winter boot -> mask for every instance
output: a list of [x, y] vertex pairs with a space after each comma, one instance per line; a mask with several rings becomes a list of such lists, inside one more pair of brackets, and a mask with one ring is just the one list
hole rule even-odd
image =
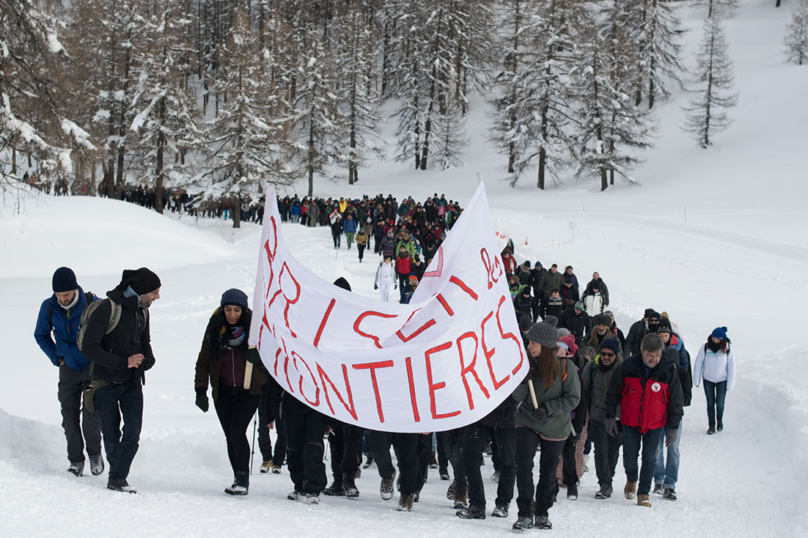
[[81, 477], [83, 474], [84, 465], [84, 461], [77, 462], [71, 462], [71, 463], [67, 471], [76, 476], [77, 477]]
[[345, 496], [351, 498], [355, 498], [359, 496], [359, 491], [355, 484], [355, 480], [354, 477], [350, 476], [350, 473], [345, 473], [343, 480], [343, 488]]
[[438, 463], [436, 457], [436, 452], [434, 449], [431, 453], [431, 458], [429, 464], [429, 469], [437, 469], [438, 467]]
[[645, 494], [641, 494], [637, 496], [637, 504], [640, 506], [647, 507], [651, 507], [652, 505], [649, 499], [649, 495]]
[[715, 434], [716, 430], [715, 429], [715, 425], [711, 424], [710, 424], [708, 428], [707, 433], [708, 435], [712, 435]]
[[305, 493], [302, 497], [303, 503], [311, 505], [315, 505], [320, 503], [320, 498], [318, 493]]
[[524, 517], [519, 517], [512, 527], [513, 530], [518, 531], [528, 530], [533, 528], [533, 518], [528, 516], [522, 516]]
[[492, 517], [503, 518], [508, 517], [508, 510], [509, 510], [507, 505], [497, 505], [492, 512]]
[[447, 468], [442, 466], [439, 470], [440, 479], [443, 480], [450, 480], [450, 476]]
[[457, 517], [464, 519], [484, 519], [486, 518], [484, 509], [473, 505], [471, 505], [467, 508], [460, 509], [456, 513]]
[[637, 482], [627, 482], [624, 488], [624, 494], [626, 499], [634, 499], [636, 494]]
[[236, 496], [244, 496], [248, 494], [249, 480], [249, 474], [245, 471], [238, 471], [236, 475], [234, 483], [229, 487], [225, 489], [225, 493]]
[[723, 423], [722, 418], [718, 418], [717, 421], [717, 431], [720, 432], [723, 430]]
[[611, 484], [602, 484], [600, 489], [595, 495], [595, 499], [606, 499], [611, 497], [613, 489]]
[[281, 472], [281, 467], [279, 464], [273, 463], [271, 466], [271, 470], [273, 474], [280, 474]]
[[675, 490], [672, 488], [665, 488], [662, 494], [663, 498], [667, 499], [671, 501], [675, 501], [677, 500], [677, 496]]
[[136, 494], [137, 490], [129, 485], [125, 479], [108, 479], [107, 489], [115, 491]]
[[301, 500], [304, 495], [303, 493], [297, 490], [294, 490], [287, 495], [287, 499], [292, 501], [296, 501]]
[[363, 466], [364, 469], [368, 469], [372, 466], [373, 460], [372, 454], [368, 453], [366, 456], [366, 460]]
[[104, 461], [101, 455], [90, 455], [90, 461], [91, 471], [92, 475], [97, 476], [101, 475], [104, 471], [105, 467]]
[[344, 496], [345, 492], [342, 481], [338, 483], [335, 479], [331, 484], [323, 490], [323, 494], [327, 496]]
[[380, 494], [382, 499], [386, 501], [392, 499], [394, 493], [395, 471], [391, 477], [387, 478], [382, 478], [380, 488]]
[[272, 460], [270, 459], [271, 460], [266, 460], [262, 462], [260, 469], [260, 474], [265, 474], [269, 472], [272, 466]]
[[661, 483], [656, 483], [654, 486], [652, 493], [662, 495], [663, 493], [663, 484]]
[[552, 524], [549, 519], [547, 515], [537, 515], [535, 519], [535, 525], [538, 529], [543, 530], [552, 530]]
[[454, 500], [455, 497], [456, 481], [453, 480], [449, 487], [448, 487], [446, 495], [449, 500]]
[[567, 486], [567, 499], [569, 500], [573, 500], [573, 501], [578, 499], [578, 494], [577, 485], [573, 484], [571, 484]]
[[401, 495], [400, 498], [399, 503], [396, 509], [398, 511], [406, 511], [408, 512], [412, 510], [413, 500], [413, 494], [409, 494], [407, 495]]
[[468, 507], [467, 495], [467, 491], [457, 491], [456, 489], [453, 504], [453, 508], [457, 510], [464, 509]]

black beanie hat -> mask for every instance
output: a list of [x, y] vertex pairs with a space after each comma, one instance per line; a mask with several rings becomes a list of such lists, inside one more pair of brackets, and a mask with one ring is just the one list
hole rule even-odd
[[226, 291], [222, 294], [220, 305], [222, 308], [228, 305], [238, 306], [244, 309], [248, 309], [248, 298], [246, 294], [240, 290], [234, 288]]
[[53, 292], [58, 293], [70, 291], [78, 289], [78, 286], [75, 274], [69, 267], [60, 267], [53, 273], [52, 284]]
[[134, 292], [140, 295], [144, 295], [153, 292], [161, 287], [161, 283], [159, 278], [154, 272], [144, 267], [136, 270], [124, 270], [122, 280], [127, 282]]
[[652, 309], [654, 308], [647, 308], [644, 313], [644, 318], [649, 318], [656, 312]]
[[343, 289], [350, 292], [351, 290], [352, 292], [351, 287], [347, 280], [343, 277], [339, 277], [334, 283], [334, 285]]
[[613, 338], [607, 338], [602, 341], [600, 345], [600, 350], [607, 349], [613, 351], [616, 356], [619, 352], [619, 343], [617, 339]]

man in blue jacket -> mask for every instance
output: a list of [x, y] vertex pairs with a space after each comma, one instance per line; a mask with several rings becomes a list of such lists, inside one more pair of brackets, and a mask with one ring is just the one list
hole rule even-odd
[[78, 286], [74, 272], [65, 266], [55, 270], [52, 280], [53, 295], [42, 303], [39, 314], [34, 335], [38, 344], [53, 364], [59, 368], [58, 398], [61, 405], [62, 424], [67, 442], [67, 449], [70, 466], [68, 471], [77, 476], [82, 476], [85, 462], [85, 447], [90, 458], [92, 475], [100, 475], [104, 470], [104, 462], [101, 455], [101, 436], [99, 416], [82, 405], [82, 392], [90, 382], [89, 361], [78, 348], [77, 340], [80, 318], [89, 300], [94, 300], [93, 296], [87, 294]]

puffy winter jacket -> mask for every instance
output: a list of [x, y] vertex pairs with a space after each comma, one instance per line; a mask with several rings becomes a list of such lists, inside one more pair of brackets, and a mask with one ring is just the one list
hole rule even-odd
[[672, 429], [678, 429], [683, 413], [683, 396], [675, 360], [670, 354], [664, 352], [660, 361], [647, 375], [641, 355], [634, 355], [624, 362], [612, 377], [606, 399], [606, 417], [616, 417], [617, 406], [619, 401], [621, 408], [619, 419], [624, 426], [639, 428], [641, 433], [666, 426]]
[[720, 351], [714, 352], [708, 349], [705, 344], [700, 347], [693, 369], [693, 384], [698, 387], [701, 384], [702, 378], [713, 383], [718, 383], [723, 381], [727, 381], [727, 390], [734, 388], [735, 378], [735, 359], [733, 347], [728, 343], [728, 352], [724, 353]]
[[78, 303], [68, 311], [61, 307], [55, 294], [41, 304], [34, 334], [37, 343], [53, 364], [58, 366], [59, 358], [64, 359], [64, 364], [76, 371], [83, 371], [91, 362], [82, 354], [77, 345], [77, 338], [80, 319], [87, 304], [87, 294], [79, 287], [77, 292], [79, 297]]
[[[581, 395], [580, 381], [574, 363], [568, 359], [560, 359], [561, 363], [561, 368], [553, 383], [549, 388], [545, 389], [541, 377], [530, 378], [516, 388], [512, 397], [518, 404], [515, 416], [515, 422], [517, 426], [528, 427], [550, 439], [566, 439], [572, 431], [572, 412], [579, 403]], [[531, 413], [535, 410], [528, 385], [528, 380], [532, 381], [538, 405], [546, 408], [547, 412], [545, 417], [539, 422]]]

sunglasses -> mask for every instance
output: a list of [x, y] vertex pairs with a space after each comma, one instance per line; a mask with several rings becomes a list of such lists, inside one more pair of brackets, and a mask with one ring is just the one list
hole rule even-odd
[[611, 352], [601, 352], [600, 355], [604, 357], [612, 357], [616, 356], [615, 353]]

